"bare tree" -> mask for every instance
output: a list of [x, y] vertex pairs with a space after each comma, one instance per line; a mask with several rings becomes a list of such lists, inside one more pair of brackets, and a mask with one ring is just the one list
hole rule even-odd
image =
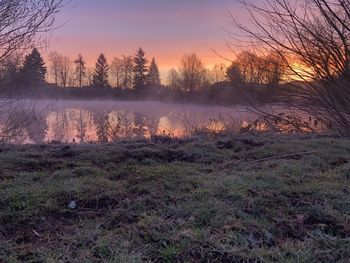
[[285, 78], [286, 74], [286, 66], [283, 60], [278, 53], [274, 52], [271, 52], [262, 58], [262, 62], [264, 69], [263, 79], [263, 83], [270, 84], [277, 84], [279, 83]]
[[[0, 0], [0, 19], [1, 23], [0, 30], [0, 65], [7, 65], [10, 58], [19, 54], [23, 54], [27, 50], [32, 49], [34, 44], [38, 44], [40, 33], [45, 33], [52, 29], [54, 22], [55, 14], [63, 7], [65, 0], [18, 0], [12, 1], [4, 0]], [[0, 119], [10, 115], [18, 106], [11, 100], [5, 98], [3, 94], [2, 95], [0, 106], [5, 111], [0, 111]], [[0, 140], [5, 140], [18, 131], [17, 125], [12, 125], [0, 130]], [[18, 123], [29, 125], [32, 118], [28, 118], [28, 115], [24, 114], [18, 114], [22, 119]], [[14, 72], [12, 70], [6, 72], [12, 76]], [[12, 117], [9, 119], [14, 120], [19, 118]], [[7, 78], [9, 76], [1, 76]], [[23, 112], [30, 112], [27, 110]]]
[[86, 77], [88, 84], [88, 86], [92, 86], [92, 82], [94, 70], [94, 68], [90, 67], [88, 67], [86, 71]]
[[126, 89], [130, 89], [132, 85], [133, 73], [133, 60], [132, 56], [123, 56], [122, 63], [123, 64], [122, 68], [122, 72], [123, 88]]
[[262, 78], [261, 79], [262, 73], [262, 67], [260, 58], [255, 53], [247, 51], [242, 51], [244, 52], [239, 53], [235, 61], [239, 66], [241, 72], [242, 80], [243, 83], [260, 83]]
[[213, 81], [217, 83], [217, 82], [221, 82], [225, 80], [226, 80], [226, 69], [227, 71], [225, 64], [216, 64], [212, 69], [211, 73], [212, 75]]
[[72, 62], [71, 61], [69, 57], [62, 57], [64, 56], [60, 57], [59, 70], [58, 69], [59, 75], [59, 82], [62, 87], [67, 87], [67, 85], [70, 79], [71, 69]]
[[54, 15], [61, 9], [64, 4], [65, 0], [33, 0], [29, 1], [25, 0], [18, 0], [14, 1], [0, 0], [0, 18], [1, 22], [0, 33], [0, 61], [2, 60], [12, 53], [29, 48], [31, 48], [34, 41], [38, 40], [38, 33], [46, 32], [51, 29], [54, 22]]
[[268, 54], [260, 55], [256, 53], [249, 51], [243, 51], [238, 54], [234, 63], [239, 68], [241, 77], [242, 83], [267, 84], [275, 84], [279, 83], [282, 79], [284, 75], [284, 71], [285, 66], [279, 55], [274, 52], [269, 52]]
[[18, 53], [14, 53], [4, 58], [0, 63], [0, 86], [10, 86], [18, 84], [16, 83], [20, 76], [20, 72], [23, 62], [23, 58], [22, 54]]
[[204, 75], [205, 77], [205, 68], [203, 63], [201, 59], [194, 53], [190, 54], [188, 54], [184, 55], [180, 63], [179, 73], [181, 77], [183, 90], [187, 92], [194, 91], [199, 89], [202, 87], [203, 79]]
[[167, 82], [168, 80], [168, 86], [173, 89], [175, 90], [179, 90], [181, 86], [181, 83], [180, 76], [177, 70], [175, 69], [170, 69], [168, 73]]
[[72, 63], [69, 57], [66, 57], [61, 55], [56, 52], [51, 52], [49, 55], [49, 60], [50, 64], [49, 68], [52, 76], [57, 87], [65, 87], [69, 84], [71, 84], [71, 69]]
[[59, 71], [61, 56], [56, 52], [50, 52], [49, 57], [49, 61], [50, 65], [49, 67], [49, 71], [53, 77], [55, 85], [58, 87]]
[[232, 62], [230, 66], [227, 68], [226, 73], [226, 77], [231, 83], [231, 84], [235, 85], [243, 83], [242, 82], [242, 76], [240, 66], [237, 62]]
[[110, 67], [111, 76], [115, 82], [117, 88], [121, 87], [122, 83], [123, 83], [122, 78], [123, 80], [124, 67], [124, 63], [123, 59], [117, 58], [117, 57], [113, 59], [113, 60]]
[[290, 92], [281, 98], [285, 103], [308, 113], [319, 119], [330, 128], [337, 129], [340, 133], [350, 134], [350, 128], [350, 8], [350, 2], [346, 0], [302, 0], [298, 1], [286, 0], [267, 0], [265, 5], [260, 5], [255, 1], [238, 0], [248, 11], [250, 24], [242, 23], [231, 16], [235, 27], [241, 30], [243, 37], [232, 35], [234, 40], [232, 44], [241, 43], [251, 43], [254, 48], [266, 53], [272, 51], [279, 56], [287, 66], [291, 80], [299, 80], [290, 83]]
[[75, 67], [75, 77], [78, 83], [78, 87], [81, 88], [82, 88], [83, 84], [83, 81], [86, 76], [86, 69], [85, 62], [81, 54], [79, 54], [77, 59], [74, 61]]

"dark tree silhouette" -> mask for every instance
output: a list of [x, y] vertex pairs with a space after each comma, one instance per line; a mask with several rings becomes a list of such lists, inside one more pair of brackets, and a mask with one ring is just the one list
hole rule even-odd
[[[47, 32], [51, 30], [55, 20], [55, 16], [64, 5], [65, 0], [0, 0], [0, 7], [0, 66], [7, 65], [9, 60], [26, 52], [39, 42], [38, 34]], [[16, 86], [19, 86], [24, 79], [22, 77], [32, 73], [30, 80], [43, 82], [45, 78], [46, 69], [39, 53], [37, 62], [32, 65], [34, 57], [27, 57], [23, 67], [20, 71], [12, 69], [7, 71], [6, 74], [1, 76], [1, 87], [8, 87], [10, 84], [2, 81], [12, 79], [16, 74]], [[0, 119], [4, 114], [8, 115], [14, 103], [9, 103], [5, 96], [1, 100], [0, 107], [10, 107], [10, 109], [5, 111], [0, 111]], [[13, 126], [7, 129], [3, 129], [0, 133], [2, 139], [10, 138], [16, 128]], [[22, 124], [28, 124], [30, 118], [21, 114], [23, 118]], [[18, 70], [17, 62], [14, 64]], [[35, 83], [24, 83], [29, 85]]]
[[221, 82], [226, 80], [226, 72], [227, 68], [226, 68], [225, 64], [217, 64], [212, 68], [211, 73], [210, 71], [212, 81], [215, 83]]
[[22, 65], [22, 59], [20, 55], [16, 54], [12, 54], [7, 57], [7, 58], [3, 59], [2, 63], [0, 63], [0, 86], [5, 87], [7, 87], [7, 89], [11, 89], [11, 87], [13, 87], [18, 86], [20, 79], [20, 72]]
[[104, 54], [101, 54], [98, 59], [96, 63], [94, 72], [92, 78], [92, 82], [93, 86], [101, 88], [105, 88], [109, 86], [108, 78], [109, 66], [107, 62], [107, 60]]
[[60, 55], [59, 68], [59, 81], [61, 86], [63, 87], [67, 87], [70, 78], [71, 72], [71, 65], [72, 63], [69, 57], [61, 56]]
[[49, 71], [53, 77], [55, 85], [58, 87], [59, 76], [59, 72], [61, 59], [62, 56], [58, 54], [58, 53], [54, 51], [55, 52], [50, 52], [48, 59], [50, 64], [49, 65]]
[[133, 59], [134, 64], [133, 68], [134, 78], [134, 88], [138, 93], [142, 92], [145, 88], [147, 83], [147, 71], [148, 73], [147, 65], [148, 61], [145, 57], [145, 53], [143, 49], [139, 48]]
[[205, 68], [203, 63], [201, 59], [194, 53], [190, 54], [188, 54], [184, 55], [182, 59], [181, 59], [179, 72], [180, 74], [183, 87], [183, 90], [186, 92], [194, 91], [199, 89], [202, 88], [204, 80], [205, 80]]
[[243, 51], [238, 54], [236, 59], [233, 63], [240, 73], [242, 83], [265, 84], [278, 84], [282, 80], [284, 73], [285, 64], [277, 52], [270, 52], [266, 55], [259, 55], [253, 52], [249, 51]]
[[132, 87], [132, 83], [133, 65], [133, 60], [132, 56], [123, 56], [123, 67], [122, 65], [123, 71], [122, 69], [123, 75], [123, 88], [126, 89], [130, 88]]
[[180, 76], [177, 70], [175, 69], [170, 69], [168, 73], [167, 79], [168, 85], [171, 89], [176, 90], [180, 90], [181, 88], [181, 81]]
[[234, 62], [227, 68], [226, 72], [226, 76], [229, 81], [234, 85], [236, 85], [242, 83], [242, 77], [240, 69], [239, 64], [235, 62]]
[[115, 82], [115, 84], [117, 88], [121, 87], [123, 72], [123, 68], [124, 62], [123, 64], [123, 59], [121, 59], [117, 57], [115, 57], [112, 62], [110, 67], [110, 71], [113, 78]]
[[280, 100], [292, 107], [300, 109], [320, 120], [330, 128], [344, 134], [350, 134], [350, 40], [350, 5], [348, 0], [302, 0], [298, 1], [288, 0], [268, 0], [263, 5], [257, 1], [239, 0], [247, 11], [249, 23], [239, 21], [231, 14], [231, 18], [235, 27], [241, 30], [241, 34], [231, 34], [234, 42], [230, 43], [236, 47], [248, 43], [252, 43], [254, 50], [258, 49], [262, 54], [274, 51], [285, 64], [288, 70], [291, 80], [299, 80], [290, 83], [290, 90], [286, 96], [281, 96]]
[[69, 57], [64, 56], [59, 54], [56, 52], [51, 52], [49, 55], [49, 63], [50, 61], [49, 67], [49, 71], [51, 74], [57, 87], [66, 87], [71, 83], [69, 83], [71, 75], [71, 69], [72, 63]]
[[78, 86], [81, 88], [83, 85], [83, 80], [86, 76], [86, 69], [85, 62], [81, 54], [79, 54], [77, 59], [74, 62], [76, 68], [75, 69], [75, 76], [78, 83]]
[[1, 23], [0, 32], [0, 61], [1, 61], [8, 56], [16, 52], [32, 47], [34, 41], [36, 40], [37, 33], [47, 32], [50, 29], [54, 22], [54, 15], [61, 9], [64, 4], [65, 0], [18, 0], [14, 1], [0, 1], [0, 19]]
[[160, 75], [159, 69], [157, 64], [154, 58], [153, 58], [150, 64], [149, 70], [148, 72], [147, 85], [150, 86], [158, 86], [161, 84]]
[[21, 84], [31, 86], [42, 85], [45, 81], [45, 77], [47, 70], [45, 63], [41, 55], [38, 50], [34, 48], [31, 53], [26, 56], [21, 71], [22, 79], [23, 83]]

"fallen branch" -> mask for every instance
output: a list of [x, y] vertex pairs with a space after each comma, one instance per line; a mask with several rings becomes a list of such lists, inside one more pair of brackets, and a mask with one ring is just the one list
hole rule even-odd
[[243, 163], [243, 162], [248, 163], [256, 163], [268, 161], [272, 160], [283, 159], [292, 157], [299, 156], [307, 155], [316, 154], [316, 151], [306, 151], [308, 152], [304, 152], [289, 154], [276, 156], [265, 158], [254, 160], [241, 160], [234, 162], [226, 164], [225, 167], [227, 167], [231, 165]]
[[307, 151], [309, 152], [304, 152], [289, 154], [284, 155], [276, 156], [265, 158], [254, 160], [250, 160], [244, 161], [248, 163], [262, 162], [271, 160], [282, 159], [292, 157], [306, 155], [314, 154], [317, 152], [313, 151]]

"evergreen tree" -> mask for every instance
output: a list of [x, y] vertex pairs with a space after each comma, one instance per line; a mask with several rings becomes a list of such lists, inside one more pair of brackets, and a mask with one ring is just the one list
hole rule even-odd
[[134, 89], [138, 92], [142, 91], [146, 87], [147, 81], [147, 71], [148, 73], [147, 65], [148, 61], [145, 57], [145, 53], [143, 49], [139, 48], [133, 59], [134, 64], [133, 68], [134, 78]]
[[104, 88], [109, 86], [108, 77], [109, 66], [108, 65], [107, 60], [104, 54], [101, 54], [98, 59], [96, 63], [95, 69], [92, 78], [92, 82], [93, 86], [98, 87]]
[[85, 62], [81, 54], [79, 54], [77, 59], [74, 62], [74, 63], [76, 67], [75, 71], [76, 75], [76, 79], [80, 88], [82, 87], [82, 84], [83, 80], [86, 76], [86, 69]]
[[148, 74], [148, 78], [147, 82], [148, 86], [156, 86], [160, 85], [161, 81], [160, 78], [160, 74], [158, 66], [154, 58], [153, 58], [150, 65]]
[[45, 81], [45, 76], [47, 72], [47, 67], [46, 69], [45, 63], [41, 55], [38, 50], [34, 48], [31, 53], [26, 56], [23, 65], [21, 72], [23, 84], [32, 86], [37, 85], [43, 84]]

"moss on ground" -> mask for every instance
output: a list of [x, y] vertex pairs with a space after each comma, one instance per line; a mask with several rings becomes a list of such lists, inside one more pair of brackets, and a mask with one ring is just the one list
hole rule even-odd
[[[349, 262], [350, 251], [350, 139], [310, 135], [300, 136], [261, 134], [257, 135], [235, 135], [201, 136], [190, 139], [179, 139], [155, 138], [149, 141], [126, 141], [114, 144], [68, 145], [42, 145], [0, 146], [0, 262]], [[315, 153], [257, 162], [250, 161], [276, 156], [296, 153], [311, 151]]]

